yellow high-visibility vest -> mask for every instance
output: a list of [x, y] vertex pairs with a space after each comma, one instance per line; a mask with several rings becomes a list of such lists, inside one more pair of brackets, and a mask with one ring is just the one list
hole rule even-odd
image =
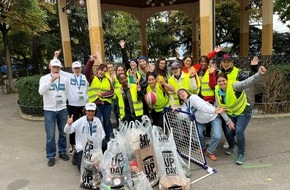
[[235, 92], [232, 85], [233, 84], [232, 82], [228, 82], [226, 93], [225, 103], [222, 103], [222, 99], [221, 95], [218, 94], [220, 87], [217, 85], [215, 89], [215, 97], [217, 101], [218, 99], [219, 106], [226, 109], [226, 112], [230, 115], [234, 115], [238, 116], [238, 115], [242, 114], [245, 109], [247, 105], [247, 97], [245, 91], [242, 91], [241, 95], [237, 98], [235, 94]]
[[99, 98], [102, 101], [106, 101], [110, 103], [112, 103], [112, 98], [102, 98], [97, 96], [98, 91], [99, 92], [103, 93], [110, 90], [111, 81], [108, 78], [104, 77], [101, 81], [97, 78], [99, 77], [94, 76], [93, 80], [89, 88], [88, 93], [88, 101], [91, 103], [95, 102], [95, 100]]
[[174, 87], [175, 91], [173, 92], [174, 104], [175, 105], [179, 105], [179, 101], [177, 93], [178, 89], [183, 88], [190, 92], [191, 93], [193, 93], [193, 91], [194, 90], [190, 89], [190, 78], [189, 74], [184, 73], [182, 72], [181, 76], [178, 81], [174, 76], [173, 74], [170, 78], [169, 77], [168, 84], [169, 84]]
[[[139, 101], [138, 98], [137, 92], [137, 88], [136, 84], [131, 84], [129, 88], [130, 88], [130, 92], [134, 109], [135, 113], [135, 116], [142, 116], [143, 114], [143, 105], [142, 101]], [[125, 114], [125, 105], [123, 97], [123, 93], [124, 93], [122, 88], [118, 88], [115, 92], [116, 97], [117, 95], [118, 101], [119, 110], [120, 116], [121, 121], [124, 118]]]
[[201, 92], [202, 96], [214, 96], [214, 90], [210, 88], [209, 83], [209, 75], [210, 75], [208, 70], [207, 70], [204, 75], [202, 79], [201, 80]]
[[197, 88], [196, 90], [193, 90], [193, 94], [194, 94], [198, 95], [200, 91], [201, 85], [201, 84], [198, 74], [196, 73], [195, 77]]
[[228, 80], [229, 81], [233, 82], [237, 81], [237, 80], [239, 69], [235, 67], [233, 67], [233, 70], [229, 73], [227, 74]]
[[[136, 82], [134, 81], [130, 81], [130, 73], [129, 69], [126, 73], [128, 77], [128, 80], [130, 84], [134, 84]], [[141, 74], [137, 71], [136, 70], [137, 79], [141, 80], [139, 79], [141, 79]]]

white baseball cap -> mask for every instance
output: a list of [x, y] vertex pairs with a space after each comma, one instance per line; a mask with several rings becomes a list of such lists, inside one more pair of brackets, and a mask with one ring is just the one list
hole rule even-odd
[[87, 110], [91, 110], [95, 111], [96, 109], [96, 104], [94, 103], [87, 103], [85, 107], [86, 110], [89, 111]]
[[63, 67], [61, 63], [58, 59], [53, 59], [50, 61], [50, 65], [53, 66]]
[[82, 62], [76, 61], [72, 63], [72, 68], [80, 68], [82, 66], [81, 63]]

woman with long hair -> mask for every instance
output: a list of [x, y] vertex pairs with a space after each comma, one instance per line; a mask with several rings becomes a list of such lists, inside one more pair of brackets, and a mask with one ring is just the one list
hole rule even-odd
[[153, 122], [153, 124], [159, 126], [163, 128], [163, 108], [165, 107], [169, 107], [170, 105], [169, 97], [167, 93], [172, 92], [176, 89], [170, 85], [163, 80], [157, 81], [157, 77], [156, 73], [150, 72], [148, 72], [147, 75], [147, 81], [148, 85], [146, 89], [146, 93], [153, 92], [156, 94], [157, 98], [158, 101], [153, 105], [149, 105], [149, 106], [151, 109], [151, 115]]

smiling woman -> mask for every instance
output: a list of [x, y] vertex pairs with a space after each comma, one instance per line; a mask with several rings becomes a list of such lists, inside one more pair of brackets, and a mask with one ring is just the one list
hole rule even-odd
[[236, 136], [238, 147], [238, 156], [235, 163], [238, 165], [243, 165], [245, 160], [244, 156], [245, 152], [245, 143], [246, 145], [245, 136], [245, 130], [251, 118], [252, 114], [252, 105], [248, 101], [247, 96], [245, 90], [260, 80], [262, 75], [266, 73], [266, 68], [260, 65], [258, 73], [254, 75], [243, 81], [235, 82], [228, 80], [227, 74], [222, 72], [217, 75], [217, 86], [215, 89], [215, 96], [217, 104], [220, 108], [225, 108], [228, 118], [224, 117], [227, 126], [224, 133], [229, 144], [229, 148], [226, 149], [225, 154], [229, 155], [233, 154], [235, 141], [234, 138]]

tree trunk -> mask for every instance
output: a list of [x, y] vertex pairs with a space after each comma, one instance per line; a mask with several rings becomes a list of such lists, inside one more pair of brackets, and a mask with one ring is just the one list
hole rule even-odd
[[4, 27], [1, 28], [2, 30], [3, 41], [5, 53], [5, 59], [7, 70], [7, 74], [9, 86], [9, 93], [17, 92], [16, 91], [14, 87], [12, 74], [12, 70], [11, 61], [10, 52], [8, 44], [8, 33], [9, 29], [6, 29], [5, 25], [4, 23]]
[[33, 69], [32, 74], [36, 74], [43, 73], [43, 70], [39, 68], [43, 68], [43, 61], [42, 57], [41, 48], [39, 46], [39, 38], [37, 36], [33, 36], [35, 37], [32, 37], [30, 45], [31, 53], [31, 64], [33, 65]]

